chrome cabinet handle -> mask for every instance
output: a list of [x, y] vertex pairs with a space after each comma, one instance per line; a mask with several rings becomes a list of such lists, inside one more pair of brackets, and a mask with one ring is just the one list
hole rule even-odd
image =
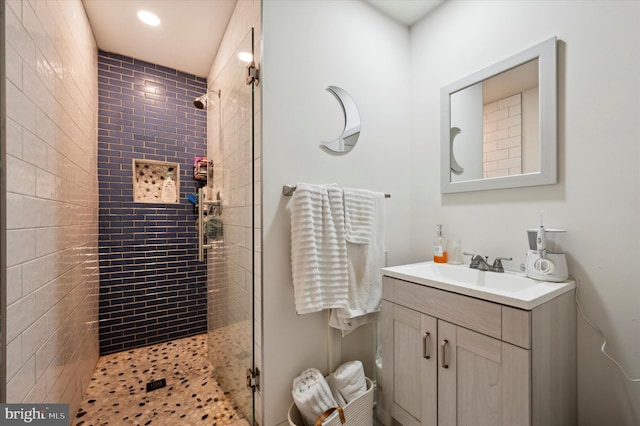
[[423, 336], [423, 358], [428, 359], [430, 359], [430, 355], [427, 353], [428, 349], [428, 339], [430, 338], [430, 334], [429, 332], [425, 332]]
[[442, 340], [441, 345], [441, 350], [440, 354], [441, 360], [441, 367], [446, 369], [447, 367], [448, 369], [448, 364], [447, 364], [445, 359], [446, 353], [446, 345], [448, 344], [448, 340], [444, 339], [446, 340]]

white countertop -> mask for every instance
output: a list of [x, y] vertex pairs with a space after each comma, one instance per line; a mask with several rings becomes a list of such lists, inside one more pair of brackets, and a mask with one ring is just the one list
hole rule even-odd
[[530, 310], [554, 298], [575, 288], [575, 281], [569, 280], [559, 283], [540, 281], [529, 278], [522, 273], [510, 272], [499, 273], [472, 269], [467, 265], [460, 265], [440, 264], [432, 261], [382, 268], [383, 275], [423, 285], [527, 310]]

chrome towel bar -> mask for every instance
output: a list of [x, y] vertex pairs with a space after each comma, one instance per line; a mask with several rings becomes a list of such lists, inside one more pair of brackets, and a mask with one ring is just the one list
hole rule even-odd
[[[283, 187], [282, 192], [284, 196], [292, 196], [294, 193], [296, 189], [296, 186], [294, 185], [283, 185]], [[385, 198], [391, 198], [391, 195], [385, 193]]]

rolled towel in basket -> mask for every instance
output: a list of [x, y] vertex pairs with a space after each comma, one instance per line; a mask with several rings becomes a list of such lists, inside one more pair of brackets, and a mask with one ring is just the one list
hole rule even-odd
[[367, 391], [367, 386], [363, 366], [360, 360], [355, 360], [343, 364], [336, 369], [330, 378], [331, 388], [334, 393], [334, 398], [339, 401], [341, 397], [348, 404]]
[[300, 413], [304, 419], [307, 425], [314, 425], [317, 417], [326, 411], [331, 408], [337, 407], [338, 405], [333, 396], [330, 388], [326, 380], [319, 370], [311, 368], [303, 371], [299, 376], [294, 379], [292, 393], [294, 401]]

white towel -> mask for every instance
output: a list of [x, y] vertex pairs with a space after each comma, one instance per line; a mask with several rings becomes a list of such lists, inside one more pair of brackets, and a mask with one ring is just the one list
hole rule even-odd
[[338, 367], [330, 376], [330, 387], [333, 393], [334, 397], [339, 403], [341, 398], [348, 404], [367, 391], [367, 386], [363, 366], [360, 360], [356, 360], [347, 362]]
[[296, 310], [299, 315], [334, 308], [342, 308], [348, 306], [349, 284], [346, 242], [344, 232], [344, 210], [342, 192], [338, 186], [334, 184], [320, 186], [302, 183], [298, 183], [291, 202], [291, 258]]
[[330, 408], [337, 407], [338, 405], [332, 395], [331, 390], [326, 380], [319, 370], [314, 368], [310, 368], [305, 370], [297, 377], [293, 381], [292, 395], [297, 408], [307, 424], [308, 425], [314, 425], [316, 418]]
[[334, 374], [332, 373], [327, 377], [327, 381], [328, 383], [333, 396], [337, 404], [342, 407], [345, 407], [347, 403], [340, 392], [340, 391], [336, 385], [336, 383], [334, 379]]
[[373, 213], [373, 192], [361, 189], [344, 188], [343, 192], [344, 196], [345, 226], [345, 232], [347, 241], [354, 244], [369, 244], [371, 240]]
[[371, 223], [371, 236], [370, 243], [366, 245], [347, 243], [349, 283], [349, 299], [347, 308], [333, 309], [331, 312], [329, 326], [342, 330], [343, 336], [363, 324], [375, 321], [381, 305], [382, 297], [382, 282], [381, 269], [384, 265], [384, 193], [374, 192], [372, 196], [373, 203]]

